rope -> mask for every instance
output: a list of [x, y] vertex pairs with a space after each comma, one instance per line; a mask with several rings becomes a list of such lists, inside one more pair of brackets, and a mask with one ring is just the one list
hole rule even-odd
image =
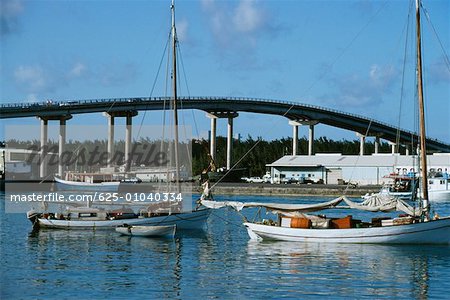
[[450, 61], [447, 53], [446, 52], [442, 42], [438, 35], [436, 30], [433, 24], [432, 23], [427, 10], [423, 5], [423, 3], [421, 3], [421, 6], [430, 25], [441, 48], [444, 56], [444, 60], [447, 66], [447, 68], [450, 72]]
[[[396, 143], [395, 150], [397, 153], [399, 145], [400, 141], [400, 135], [401, 117], [404, 95], [404, 89], [405, 75], [407, 59], [408, 38], [409, 26], [412, 8], [412, 1], [411, 3], [407, 19], [406, 34], [406, 40], [404, 50], [404, 56], [403, 63], [402, 76], [401, 87], [400, 102], [399, 106], [398, 121], [396, 137]], [[413, 145], [413, 135], [411, 135], [412, 143], [412, 147]]]

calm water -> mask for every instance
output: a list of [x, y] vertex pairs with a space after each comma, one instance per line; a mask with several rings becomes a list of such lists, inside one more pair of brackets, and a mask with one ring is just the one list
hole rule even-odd
[[[237, 213], [227, 210], [217, 210], [209, 217], [206, 230], [191, 232], [177, 232], [176, 239], [157, 239], [124, 237], [109, 231], [89, 231], [43, 230], [32, 233], [31, 226], [24, 214], [5, 214], [3, 200], [1, 204], [1, 267], [0, 299], [34, 298], [43, 299], [155, 298], [223, 298], [227, 299], [268, 298], [310, 298], [330, 295], [332, 299], [341, 298], [446, 298], [450, 288], [450, 246], [397, 246], [310, 244], [283, 242], [250, 242], [244, 228], [239, 225], [241, 218]], [[227, 197], [226, 199], [241, 200], [286, 201], [286, 199], [270, 197]], [[450, 204], [440, 204], [437, 209], [441, 215], [450, 215]], [[307, 198], [289, 198], [291, 202], [303, 201]], [[256, 210], [249, 210], [247, 217], [253, 216]], [[314, 198], [308, 201], [321, 201], [326, 199]]]

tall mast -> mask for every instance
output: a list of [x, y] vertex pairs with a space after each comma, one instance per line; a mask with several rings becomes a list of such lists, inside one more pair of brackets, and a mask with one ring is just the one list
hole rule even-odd
[[423, 92], [422, 68], [421, 45], [420, 6], [420, 0], [416, 0], [416, 12], [417, 52], [417, 82], [418, 94], [419, 110], [420, 142], [421, 175], [422, 177], [422, 190], [423, 196], [422, 207], [424, 210], [425, 217], [428, 218], [429, 210], [428, 184], [427, 173], [426, 143], [425, 118]]
[[175, 18], [175, 9], [174, 0], [172, 0], [171, 8], [172, 22], [171, 35], [172, 33], [172, 48], [173, 54], [172, 76], [173, 98], [174, 123], [174, 139], [175, 169], [175, 180], [177, 188], [177, 193], [181, 193], [180, 182], [178, 148], [179, 139], [178, 134], [178, 123], [177, 100], [177, 70], [176, 53], [177, 39], [176, 35]]

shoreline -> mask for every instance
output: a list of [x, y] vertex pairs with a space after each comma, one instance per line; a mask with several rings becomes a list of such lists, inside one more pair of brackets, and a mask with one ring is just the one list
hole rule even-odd
[[[380, 191], [382, 185], [364, 185], [353, 187], [345, 185], [309, 184], [281, 184], [259, 183], [231, 183], [227, 182], [214, 185], [214, 182], [209, 185], [214, 195], [232, 195], [275, 196], [340, 196], [344, 195], [358, 198], [368, 193], [376, 193]], [[13, 181], [9, 187], [15, 192], [23, 190], [23, 183], [29, 183], [33, 190], [40, 191], [51, 191], [54, 190], [48, 186], [53, 184], [53, 181], [47, 181], [42, 185], [43, 182], [33, 181]], [[129, 184], [122, 187], [124, 188], [119, 188], [119, 192], [137, 192], [142, 190], [145, 185], [154, 191], [158, 189], [157, 184], [151, 183], [144, 183], [139, 185]], [[191, 191], [195, 194], [202, 194], [202, 187], [193, 183]], [[1, 191], [5, 192], [4, 182], [2, 182]]]

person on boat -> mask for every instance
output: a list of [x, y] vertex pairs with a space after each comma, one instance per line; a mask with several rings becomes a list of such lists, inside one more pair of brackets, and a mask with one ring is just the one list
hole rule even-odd
[[202, 194], [200, 198], [200, 200], [212, 199], [212, 194], [210, 193], [209, 180], [205, 180], [205, 181], [202, 185], [203, 190]]

